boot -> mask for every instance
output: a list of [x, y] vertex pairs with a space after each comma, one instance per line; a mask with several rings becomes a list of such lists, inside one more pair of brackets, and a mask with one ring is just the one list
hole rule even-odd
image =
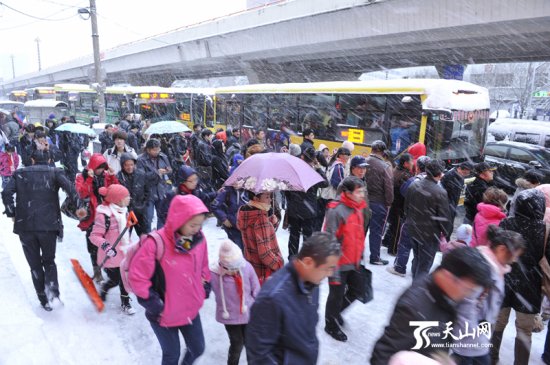
[[121, 311], [126, 314], [129, 315], [134, 315], [136, 312], [132, 307], [130, 304], [130, 298], [127, 294], [126, 296], [122, 295], [121, 296], [121, 303], [122, 301], [121, 307]]
[[347, 341], [347, 337], [345, 333], [341, 330], [336, 320], [332, 319], [333, 320], [326, 320], [325, 332], [331, 336], [333, 338], [338, 341], [345, 342]]
[[492, 347], [490, 349], [491, 360], [491, 364], [494, 365], [498, 364], [499, 360], [499, 353], [501, 344], [503, 337], [503, 331], [495, 331], [491, 340]]
[[93, 280], [97, 283], [99, 284], [103, 282], [104, 281], [104, 277], [102, 276], [102, 272], [99, 266], [94, 266], [93, 269], [94, 274], [93, 275]]
[[37, 295], [41, 305], [43, 309], [49, 312], [50, 311], [52, 311], [52, 308], [45, 293], [38, 293]]

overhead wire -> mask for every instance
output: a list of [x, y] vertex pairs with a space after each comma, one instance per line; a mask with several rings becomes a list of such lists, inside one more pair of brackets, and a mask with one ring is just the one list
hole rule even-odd
[[[72, 7], [68, 7], [63, 9], [62, 9], [53, 13], [49, 15], [47, 15], [45, 19], [49, 21], [64, 21], [72, 18], [77, 15], [76, 13], [68, 17], [60, 19], [51, 19], [51, 17], [57, 15], [66, 11], [72, 9]], [[36, 23], [43, 20], [44, 19], [36, 19], [36, 20], [21, 24], [13, 26], [2, 28], [0, 28], [0, 31], [4, 31], [11, 30], [28, 26]], [[0, 6], [4, 6], [9, 9], [17, 12], [21, 12], [16, 10], [15, 10], [4, 3], [0, 1]], [[27, 15], [29, 14], [25, 14], [23, 15]]]
[[[35, 16], [24, 12], [14, 8], [10, 6], [3, 2], [0, 2], [0, 6], [3, 6], [15, 12], [20, 14], [37, 20], [48, 21], [59, 21], [66, 20], [74, 16], [74, 14], [70, 17], [59, 19], [44, 18]], [[59, 12], [61, 12], [67, 10], [68, 10], [68, 8], [63, 10]]]
[[151, 35], [146, 35], [135, 31], [135, 30], [131, 29], [126, 26], [108, 18], [104, 16], [97, 12], [97, 16], [103, 19], [112, 23], [117, 26], [143, 38], [148, 38], [151, 40], [167, 45], [171, 45], [171, 43], [160, 40], [150, 36]]

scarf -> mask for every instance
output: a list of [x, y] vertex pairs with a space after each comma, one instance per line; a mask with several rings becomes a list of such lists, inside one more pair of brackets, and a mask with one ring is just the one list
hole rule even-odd
[[14, 163], [14, 158], [12, 153], [8, 153], [8, 164], [9, 170], [12, 174], [15, 170]]
[[179, 189], [180, 195], [183, 191], [183, 193], [191, 195], [195, 195], [193, 194], [193, 190], [188, 189], [185, 185], [184, 183], [183, 183], [179, 185]]
[[248, 204], [253, 207], [267, 212], [271, 209], [271, 204], [258, 202], [259, 201], [250, 200]]
[[223, 283], [223, 276], [228, 275], [232, 276], [235, 282], [236, 287], [239, 298], [239, 302], [240, 314], [246, 313], [247, 307], [245, 302], [244, 291], [244, 286], [242, 273], [240, 269], [235, 272], [228, 272], [224, 269], [220, 267], [220, 270], [218, 271], [220, 284], [220, 291], [223, 311], [222, 318], [229, 319], [230, 315], [227, 309], [225, 298], [224, 288]]
[[[110, 202], [109, 207], [113, 215], [117, 222], [119, 229], [119, 235], [123, 231], [126, 226], [128, 209], [127, 207], [122, 207]], [[126, 246], [129, 242], [129, 232], [128, 229], [122, 237], [120, 241], [120, 246]]]

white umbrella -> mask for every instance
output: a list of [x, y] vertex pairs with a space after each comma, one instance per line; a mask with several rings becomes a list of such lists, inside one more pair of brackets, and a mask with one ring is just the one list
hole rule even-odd
[[157, 134], [168, 134], [184, 132], [189, 132], [191, 131], [184, 123], [176, 121], [160, 121], [152, 124], [144, 133], [148, 135]]
[[79, 134], [86, 134], [91, 136], [95, 136], [96, 134], [94, 130], [84, 125], [76, 123], [65, 123], [55, 128], [56, 133], [57, 132], [67, 132]]

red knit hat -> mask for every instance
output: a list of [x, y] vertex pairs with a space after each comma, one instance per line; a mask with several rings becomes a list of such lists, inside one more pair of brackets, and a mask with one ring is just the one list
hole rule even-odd
[[126, 187], [122, 185], [118, 184], [111, 184], [108, 188], [104, 187], [99, 188], [99, 193], [106, 198], [104, 198], [106, 202], [113, 203], [117, 203], [121, 202], [124, 198], [128, 197], [130, 194]]

